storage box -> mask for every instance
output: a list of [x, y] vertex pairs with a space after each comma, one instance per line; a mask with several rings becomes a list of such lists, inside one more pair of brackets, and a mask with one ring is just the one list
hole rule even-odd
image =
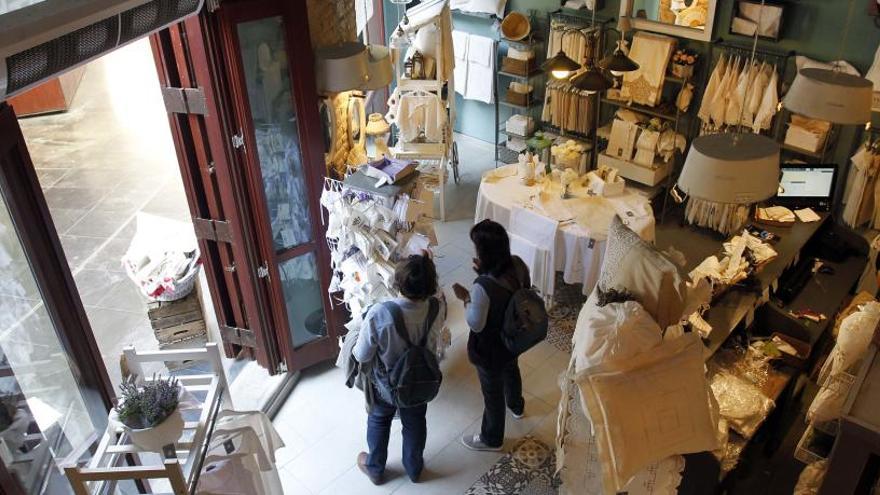
[[606, 165], [617, 169], [620, 176], [633, 181], [650, 186], [654, 186], [658, 184], [670, 174], [672, 162], [664, 163], [655, 163], [653, 167], [648, 167], [636, 164], [632, 162], [623, 160], [601, 153], [598, 157], [598, 166]]
[[513, 115], [505, 122], [505, 130], [509, 133], [526, 137], [531, 136], [535, 129], [535, 122], [532, 117], [523, 115]]
[[786, 133], [785, 143], [796, 148], [811, 152], [818, 152], [823, 148], [827, 135], [818, 133], [796, 125], [790, 125]]
[[502, 60], [502, 72], [506, 72], [523, 76], [527, 76], [536, 69], [536, 64], [534, 59], [528, 60], [520, 60], [505, 56]]
[[509, 89], [506, 95], [506, 101], [511, 104], [525, 107], [529, 105], [530, 99], [530, 93], [522, 93]]
[[199, 300], [198, 291], [194, 291], [189, 295], [181, 300], [166, 302], [153, 302], [149, 304], [148, 314], [155, 336], [159, 343], [160, 348], [179, 342], [202, 337], [206, 335], [206, 327], [201, 305]]

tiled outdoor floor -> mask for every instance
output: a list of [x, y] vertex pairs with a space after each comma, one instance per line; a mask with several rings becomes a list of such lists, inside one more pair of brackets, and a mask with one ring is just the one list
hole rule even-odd
[[[476, 194], [482, 172], [494, 166], [492, 145], [457, 135], [462, 159], [462, 185], [450, 183], [447, 188], [448, 222], [435, 224], [440, 245], [435, 251], [439, 275], [450, 305], [448, 323], [453, 335], [453, 344], [442, 364], [444, 379], [440, 396], [428, 405], [428, 431], [425, 472], [421, 484], [412, 484], [405, 475], [400, 460], [401, 443], [400, 424], [397, 420], [393, 425], [385, 485], [374, 487], [354, 464], [357, 453], [366, 449], [366, 416], [361, 392], [345, 388], [340, 370], [328, 365], [306, 371], [274, 422], [287, 446], [279, 452], [278, 464], [286, 494], [306, 495], [331, 494], [349, 495], [368, 494], [460, 494], [467, 490], [504, 453], [478, 453], [467, 450], [459, 442], [460, 435], [478, 431], [482, 412], [482, 399], [475, 371], [466, 356], [467, 329], [461, 304], [455, 300], [450, 288], [455, 281], [469, 286], [474, 277], [471, 267], [472, 247], [467, 234], [472, 224]], [[543, 343], [520, 358], [526, 402], [526, 417], [520, 421], [508, 416], [505, 445], [509, 447], [515, 439], [531, 433], [551, 445], [555, 440], [556, 409], [559, 393], [556, 378], [568, 363], [568, 357], [548, 344]]]

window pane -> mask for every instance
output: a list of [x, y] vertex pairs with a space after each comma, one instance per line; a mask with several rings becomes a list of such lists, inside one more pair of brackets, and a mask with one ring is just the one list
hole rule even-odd
[[326, 323], [323, 308], [323, 293], [319, 279], [315, 254], [310, 253], [285, 261], [279, 267], [292, 340], [295, 348], [316, 339], [327, 335]]
[[4, 202], [0, 199], [0, 461], [22, 484], [26, 493], [69, 493], [70, 488], [60, 468], [64, 464], [88, 457], [87, 449], [106, 428], [106, 414], [97, 390], [85, 387], [76, 368], [64, 348], [44, 304]]
[[251, 114], [255, 130], [258, 157], [261, 169], [268, 212], [272, 230], [274, 246], [279, 251], [311, 241], [313, 236], [310, 220], [304, 171], [297, 126], [297, 119], [291, 99], [287, 54], [284, 45], [284, 27], [279, 16], [243, 23], [238, 26], [238, 34]]

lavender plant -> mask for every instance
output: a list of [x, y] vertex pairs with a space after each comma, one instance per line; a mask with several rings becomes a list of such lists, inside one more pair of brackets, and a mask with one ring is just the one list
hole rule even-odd
[[136, 384], [133, 377], [127, 380], [120, 386], [121, 396], [117, 411], [120, 420], [128, 427], [134, 429], [139, 429], [155, 427], [164, 421], [178, 407], [180, 386], [176, 378], [172, 377], [156, 379], [155, 375], [153, 380], [140, 387]]

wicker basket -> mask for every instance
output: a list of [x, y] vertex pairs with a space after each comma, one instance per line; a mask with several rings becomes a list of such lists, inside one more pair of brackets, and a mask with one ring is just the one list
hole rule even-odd
[[530, 93], [522, 93], [509, 89], [506, 95], [506, 101], [511, 104], [521, 106], [528, 106], [530, 102]]
[[523, 76], [527, 76], [535, 70], [535, 59], [527, 60], [522, 60], [509, 57], [504, 57], [502, 61], [502, 71], [509, 73]]

